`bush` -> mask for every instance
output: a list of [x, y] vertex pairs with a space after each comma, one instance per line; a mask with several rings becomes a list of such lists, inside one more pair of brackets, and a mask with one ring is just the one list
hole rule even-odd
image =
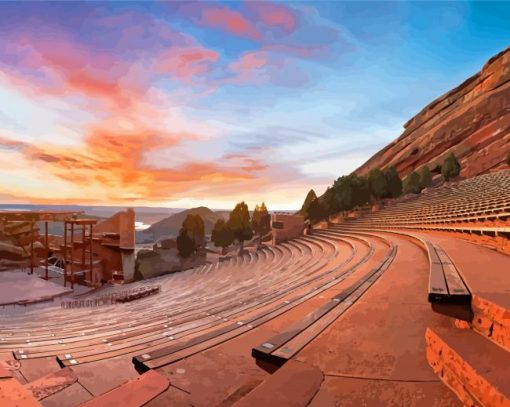
[[196, 248], [195, 243], [189, 236], [188, 232], [185, 228], [181, 228], [179, 235], [176, 240], [178, 252], [180, 257], [184, 258], [188, 258], [191, 254], [195, 252]]
[[326, 219], [328, 215], [325, 207], [320, 203], [318, 199], [314, 199], [310, 204], [308, 214], [309, 212], [309, 218], [312, 223], [315, 223]]
[[428, 166], [424, 166], [420, 172], [420, 176], [419, 185], [421, 189], [423, 189], [431, 186], [432, 184], [432, 175]]
[[368, 179], [371, 194], [374, 198], [379, 199], [388, 195], [389, 191], [388, 190], [388, 182], [383, 172], [379, 168], [374, 168], [369, 172]]
[[402, 193], [403, 186], [402, 181], [397, 172], [395, 166], [390, 166], [384, 173], [387, 181], [388, 191], [388, 197], [395, 198], [399, 197]]
[[360, 177], [354, 174], [340, 177], [336, 180], [333, 186], [336, 204], [338, 210], [350, 210], [357, 206], [365, 205], [370, 200], [370, 190], [368, 181], [366, 177]]
[[406, 177], [403, 183], [403, 190], [404, 194], [413, 193], [420, 193], [421, 190], [420, 185], [420, 177], [417, 172], [414, 171]]
[[450, 154], [445, 160], [442, 167], [442, 174], [445, 180], [448, 181], [453, 178], [454, 178], [459, 175], [460, 171], [460, 165], [456, 157], [452, 151]]

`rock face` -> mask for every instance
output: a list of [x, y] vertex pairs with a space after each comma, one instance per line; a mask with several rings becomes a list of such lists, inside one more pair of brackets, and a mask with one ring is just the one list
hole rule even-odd
[[358, 175], [365, 175], [373, 168], [394, 165], [402, 178], [414, 170], [419, 170], [426, 164], [432, 170], [438, 165], [442, 164], [449, 152], [453, 151], [458, 158], [461, 165], [461, 177], [471, 177], [494, 170], [507, 168], [506, 159], [510, 150], [510, 47], [487, 61], [482, 70], [457, 87], [434, 101], [404, 125], [405, 130], [403, 134], [376, 154], [355, 171]]

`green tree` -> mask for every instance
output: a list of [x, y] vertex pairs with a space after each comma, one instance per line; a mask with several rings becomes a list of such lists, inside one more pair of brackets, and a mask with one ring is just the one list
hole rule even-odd
[[418, 173], [414, 171], [406, 177], [403, 183], [403, 190], [404, 194], [413, 193], [420, 193], [421, 189], [420, 188], [420, 177]]
[[460, 165], [454, 153], [452, 151], [445, 160], [442, 167], [442, 174], [445, 180], [448, 181], [453, 178], [454, 178], [459, 175], [460, 171]]
[[300, 212], [299, 210], [299, 214], [303, 215], [306, 218], [308, 218], [308, 209], [312, 201], [317, 198], [315, 191], [312, 188], [308, 193], [302, 206]]
[[369, 172], [368, 177], [368, 181], [370, 189], [371, 195], [377, 200], [388, 195], [389, 191], [388, 190], [388, 182], [383, 172], [378, 168], [374, 168]]
[[337, 208], [340, 210], [345, 211], [353, 209], [354, 207], [366, 204], [370, 198], [370, 190], [368, 181], [366, 177], [360, 177], [355, 174], [349, 174], [351, 175], [341, 177], [336, 180], [333, 186]]
[[401, 178], [400, 178], [396, 169], [394, 166], [389, 166], [384, 173], [387, 180], [388, 192], [388, 197], [395, 198], [399, 197], [402, 193], [402, 187], [403, 187]]
[[354, 206], [353, 201], [353, 188], [349, 176], [341, 176], [334, 182], [333, 187], [335, 197], [336, 205], [339, 210], [343, 211], [350, 210]]
[[253, 237], [253, 231], [250, 224], [250, 217], [248, 207], [244, 201], [237, 204], [233, 211], [230, 214], [228, 224], [232, 231], [236, 240], [239, 242], [240, 246], [239, 253], [242, 253], [244, 246], [244, 241], [249, 240]]
[[176, 241], [178, 250], [179, 256], [183, 258], [187, 258], [191, 256], [195, 252], [196, 248], [195, 242], [191, 239], [187, 231], [183, 226], [180, 231]]
[[253, 213], [251, 222], [252, 228], [255, 234], [259, 235], [259, 248], [262, 244], [262, 239], [265, 235], [269, 233], [271, 229], [271, 218], [269, 214], [265, 203], [262, 203], [259, 207], [257, 204]]
[[205, 234], [205, 230], [204, 223], [200, 215], [196, 215], [188, 214], [183, 222], [182, 226], [186, 231], [189, 237], [194, 243], [196, 247], [203, 246], [204, 242]]
[[426, 165], [425, 165], [420, 172], [420, 177], [419, 184], [421, 189], [427, 188], [431, 186], [432, 184], [432, 175], [430, 170], [428, 166]]
[[227, 249], [234, 241], [234, 236], [232, 231], [224, 219], [218, 219], [215, 224], [211, 234], [211, 239], [216, 247], [222, 247], [222, 255], [225, 255]]
[[328, 215], [326, 211], [326, 208], [320, 203], [319, 199], [315, 199], [310, 203], [309, 210], [309, 220], [313, 223], [314, 223], [325, 220], [326, 219]]
[[324, 194], [323, 198], [322, 203], [328, 216], [338, 212], [338, 206], [335, 197], [334, 189], [330, 187], [328, 187]]

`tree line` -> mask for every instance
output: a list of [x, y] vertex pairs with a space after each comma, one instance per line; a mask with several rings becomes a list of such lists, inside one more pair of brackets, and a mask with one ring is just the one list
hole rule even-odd
[[[251, 217], [247, 205], [244, 201], [237, 204], [234, 209], [230, 212], [228, 220], [218, 219], [213, 228], [211, 235], [211, 240], [216, 247], [221, 247], [223, 256], [225, 255], [229, 246], [237, 242], [239, 245], [239, 252], [242, 253], [244, 246], [244, 242], [250, 240], [255, 236], [259, 237], [258, 245], [261, 246], [263, 237], [269, 233], [271, 229], [270, 222], [270, 216], [265, 204], [257, 205]], [[205, 237], [204, 222], [199, 215], [187, 215], [186, 219], [184, 220], [177, 239], [177, 247], [179, 254], [182, 258], [188, 258], [193, 254], [199, 252], [205, 245]]]
[[[371, 169], [367, 176], [361, 176], [354, 174], [339, 177], [326, 191], [320, 200], [316, 195], [314, 191], [310, 190], [300, 211], [310, 222], [315, 223], [326, 219], [333, 214], [352, 210], [359, 207], [388, 198], [397, 198], [403, 194], [414, 193], [420, 193], [423, 189], [432, 186], [432, 172], [426, 164], [419, 172], [413, 171], [402, 181], [395, 167], [391, 166], [383, 170], [377, 168]], [[442, 166], [436, 166], [434, 172], [440, 172], [447, 182], [460, 174], [460, 164], [452, 151], [445, 159]]]

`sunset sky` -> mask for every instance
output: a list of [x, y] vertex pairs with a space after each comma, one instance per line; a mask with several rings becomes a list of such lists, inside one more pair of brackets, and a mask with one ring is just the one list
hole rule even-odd
[[251, 207], [264, 200], [270, 210], [299, 208], [310, 187], [320, 193], [338, 176], [349, 173], [402, 132], [402, 125], [428, 103], [478, 71], [490, 57], [510, 45], [510, 3], [300, 2], [236, 2], [20, 3], [0, 2], [0, 203], [108, 204], [112, 205], [231, 208], [237, 201], [246, 200]]

